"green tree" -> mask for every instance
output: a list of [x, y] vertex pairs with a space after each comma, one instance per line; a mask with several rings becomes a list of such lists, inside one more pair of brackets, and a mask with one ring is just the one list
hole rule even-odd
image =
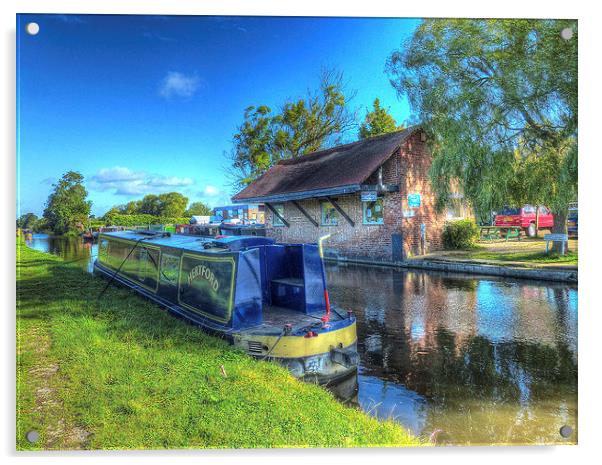
[[162, 204], [160, 200], [158, 195], [153, 194], [149, 194], [144, 197], [140, 202], [139, 213], [144, 214], [148, 214], [152, 215], [157, 216], [161, 215], [162, 208]]
[[79, 172], [69, 171], [62, 176], [58, 183], [54, 184], [52, 193], [49, 195], [43, 215], [48, 229], [55, 234], [60, 235], [76, 231], [80, 225], [84, 225], [87, 223], [91, 207], [91, 202], [86, 200], [87, 196], [87, 192], [83, 184], [84, 177]]
[[134, 200], [136, 201], [131, 201], [124, 205], [118, 207], [119, 210], [121, 214], [131, 215], [135, 214], [140, 213], [141, 204], [141, 200]]
[[17, 219], [16, 224], [17, 228], [26, 229], [33, 229], [38, 221], [38, 216], [31, 212], [22, 215]]
[[[487, 211], [506, 204], [541, 203], [548, 205], [556, 215], [554, 232], [566, 232], [566, 218], [569, 202], [577, 197], [577, 22], [570, 20], [425, 20], [401, 50], [392, 53], [386, 65], [392, 82], [400, 96], [407, 96], [428, 136], [433, 155], [433, 162], [430, 175], [441, 206], [448, 202], [453, 182], [458, 182], [477, 211]], [[564, 27], [574, 31], [570, 41], [560, 37]]]
[[168, 193], [160, 194], [158, 198], [160, 205], [160, 211], [159, 215], [167, 217], [182, 217], [188, 203], [188, 198], [180, 193], [176, 192], [172, 192]]
[[355, 125], [355, 115], [348, 110], [348, 103], [353, 97], [353, 93], [346, 92], [342, 73], [331, 70], [325, 70], [321, 72], [319, 90], [308, 93], [307, 97], [284, 103], [278, 112], [267, 106], [251, 106], [245, 109], [244, 119], [233, 138], [233, 148], [229, 156], [230, 168], [229, 173], [235, 188], [239, 189], [249, 184], [281, 159], [295, 158], [340, 142], [341, 137]]
[[373, 103], [373, 107], [372, 111], [367, 112], [363, 123], [360, 125], [359, 134], [360, 139], [363, 139], [402, 129], [397, 127], [396, 121], [387, 109], [381, 107], [379, 99], [377, 97]]
[[201, 201], [193, 202], [184, 213], [184, 216], [194, 216], [192, 215], [208, 216], [212, 215], [212, 209], [208, 205]]

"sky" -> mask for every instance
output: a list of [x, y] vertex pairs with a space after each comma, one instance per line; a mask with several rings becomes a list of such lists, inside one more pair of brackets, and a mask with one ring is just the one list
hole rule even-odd
[[[145, 194], [178, 191], [188, 197], [190, 202], [202, 200], [212, 207], [229, 204], [233, 193], [227, 173], [226, 153], [232, 148], [232, 138], [247, 106], [264, 104], [276, 108], [288, 99], [300, 98], [318, 87], [321, 68], [342, 70], [348, 89], [357, 92], [350, 104], [361, 120], [377, 96], [400, 124], [412, 119], [407, 99], [398, 97], [385, 72], [385, 61], [420, 24], [417, 19], [238, 17], [99, 15], [25, 15], [17, 16], [17, 215], [32, 212], [40, 216], [53, 184], [69, 169], [83, 174], [94, 214], [100, 216], [113, 206], [142, 198]], [[40, 27], [36, 36], [25, 33], [25, 26], [35, 21]], [[357, 139], [357, 131], [346, 136], [348, 142]]]

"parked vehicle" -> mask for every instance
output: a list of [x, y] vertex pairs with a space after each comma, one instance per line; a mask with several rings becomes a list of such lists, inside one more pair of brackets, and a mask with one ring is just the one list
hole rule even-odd
[[567, 220], [567, 232], [570, 237], [578, 237], [578, 208], [569, 208]]
[[[526, 205], [521, 208], [504, 207], [500, 213], [495, 216], [495, 226], [518, 226], [524, 229], [525, 233], [530, 237], [536, 236], [536, 207], [530, 205]], [[548, 208], [544, 206], [539, 206], [539, 212], [538, 225], [539, 229], [551, 229], [554, 224], [554, 219], [553, 215]]]

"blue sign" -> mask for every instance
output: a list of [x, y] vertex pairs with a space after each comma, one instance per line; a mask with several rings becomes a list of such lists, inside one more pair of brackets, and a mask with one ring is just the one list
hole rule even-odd
[[417, 193], [413, 194], [408, 194], [408, 207], [411, 208], [417, 208], [421, 206], [421, 194]]
[[375, 191], [362, 191], [361, 194], [361, 201], [363, 202], [367, 202], [376, 201], [377, 199], [377, 192]]

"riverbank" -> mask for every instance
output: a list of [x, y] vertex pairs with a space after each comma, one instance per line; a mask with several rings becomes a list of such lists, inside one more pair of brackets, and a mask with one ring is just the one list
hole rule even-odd
[[424, 269], [500, 276], [531, 279], [536, 279], [576, 283], [578, 279], [578, 241], [573, 239], [569, 240], [569, 251], [563, 256], [552, 252], [545, 254], [545, 241], [541, 238], [526, 238], [520, 241], [508, 241], [482, 242], [472, 249], [464, 250], [450, 250], [438, 251], [422, 256], [406, 260], [405, 266]]
[[[107, 283], [52, 255], [32, 250], [20, 242], [17, 247], [17, 450], [48, 449], [132, 449], [391, 446], [414, 446], [422, 444], [393, 421], [378, 421], [357, 409], [344, 406], [323, 388], [298, 381], [279, 365], [254, 360], [220, 340], [168, 315], [165, 311], [124, 289], [110, 287], [100, 300], [95, 299]], [[24, 437], [31, 429], [40, 432], [40, 440], [32, 445]]]
[[330, 262], [355, 263], [364, 265], [387, 266], [469, 274], [484, 275], [574, 283], [578, 283], [578, 241], [573, 239], [569, 240], [569, 251], [564, 257], [553, 253], [545, 254], [545, 241], [540, 238], [508, 242], [502, 241], [486, 243], [481, 242], [478, 246], [467, 250], [442, 250], [423, 255], [407, 258], [403, 261], [395, 262], [369, 259], [340, 257], [336, 253], [326, 257]]

